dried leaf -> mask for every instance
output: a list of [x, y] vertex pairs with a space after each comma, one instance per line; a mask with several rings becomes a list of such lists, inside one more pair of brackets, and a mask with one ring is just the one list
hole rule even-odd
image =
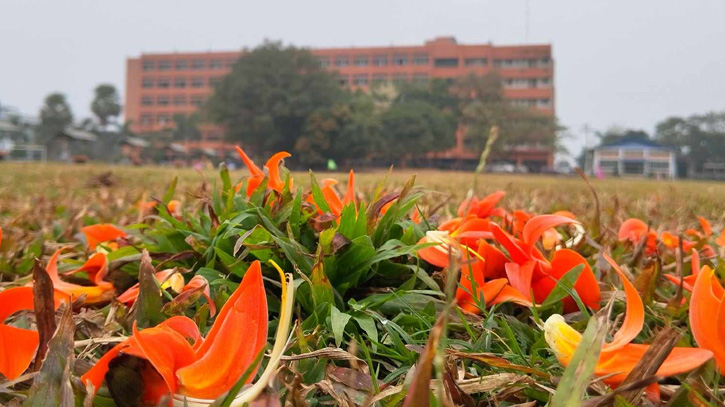
[[[665, 327], [654, 339], [652, 343], [640, 360], [630, 372], [625, 379], [622, 385], [628, 385], [656, 375], [656, 373], [675, 346], [680, 337], [680, 333], [671, 327]], [[641, 387], [620, 394], [630, 403], [637, 405], [643, 393]]]
[[47, 355], [38, 374], [35, 378], [23, 406], [28, 407], [66, 407], [75, 405], [73, 390], [71, 385], [70, 376], [71, 367], [73, 363], [73, 354], [75, 326], [73, 320], [72, 307], [66, 306], [55, 334], [49, 341]]
[[442, 312], [431, 330], [424, 352], [419, 359], [416, 365], [416, 370], [404, 402], [402, 407], [430, 407], [430, 383], [432, 374], [433, 362], [435, 356], [438, 348], [447, 322], [448, 311], [447, 309]]
[[33, 270], [33, 297], [34, 309], [36, 317], [36, 323], [39, 336], [39, 343], [35, 361], [35, 369], [39, 368], [48, 348], [48, 342], [54, 334], [56, 330], [54, 299], [54, 290], [53, 283], [48, 273], [40, 260], [36, 259]]

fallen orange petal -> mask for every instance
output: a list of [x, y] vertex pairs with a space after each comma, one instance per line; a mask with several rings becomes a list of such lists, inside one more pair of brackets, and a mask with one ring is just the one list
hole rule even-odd
[[644, 306], [641, 298], [636, 289], [628, 279], [617, 263], [606, 253], [602, 253], [604, 258], [618, 274], [623, 284], [626, 297], [626, 310], [624, 320], [620, 328], [614, 335], [612, 342], [604, 344], [602, 352], [613, 352], [631, 342], [641, 331], [644, 324]]
[[[583, 269], [573, 287], [582, 301], [585, 305], [595, 310], [600, 309], [601, 296], [598, 281], [591, 268], [585, 258], [575, 251], [568, 249], [560, 249], [555, 252], [551, 262], [551, 268], [550, 275], [558, 280], [576, 266], [583, 265]], [[566, 311], [572, 311], [578, 308], [571, 297], [564, 298]]]
[[723, 311], [723, 298], [716, 296], [714, 292], [716, 287], [722, 292], [722, 287], [715, 277], [714, 271], [705, 265], [698, 274], [695, 282], [690, 300], [689, 315], [691, 330], [697, 344], [702, 348], [712, 351], [719, 368], [725, 370], [725, 333], [719, 323], [725, 318], [725, 311]]
[[114, 225], [110, 224], [97, 224], [84, 227], [81, 230], [85, 236], [88, 245], [91, 250], [95, 250], [98, 244], [118, 239], [118, 238], [128, 236], [125, 232], [121, 230]]
[[[245, 371], [266, 343], [268, 317], [266, 296], [263, 284], [260, 262], [256, 260], [248, 269], [241, 283], [219, 312], [218, 316], [203, 343], [195, 352], [197, 360], [176, 372], [181, 392], [192, 397], [214, 399], [230, 389]], [[255, 377], [253, 372], [248, 381]]]
[[529, 297], [531, 290], [531, 286], [535, 262], [533, 261], [529, 261], [521, 265], [512, 262], [506, 263], [505, 268], [507, 277], [510, 285], [525, 297]]
[[701, 216], [697, 216], [697, 218], [706, 237], [710, 237], [712, 234], [712, 229], [711, 225], [707, 219]]
[[633, 244], [637, 244], [641, 241], [643, 236], [649, 231], [649, 227], [646, 223], [639, 219], [635, 218], [630, 218], [623, 222], [618, 232], [618, 239], [621, 241], [629, 241]]
[[149, 328], [139, 331], [134, 322], [133, 331], [133, 336], [137, 345], [142, 351], [146, 359], [152, 364], [154, 368], [163, 378], [166, 383], [171, 394], [177, 393], [178, 385], [177, 377], [175, 373], [180, 369], [191, 364], [195, 361], [195, 355], [194, 350], [184, 336], [167, 326], [161, 326]]
[[568, 217], [556, 215], [538, 215], [527, 221], [523, 229], [522, 234], [523, 241], [532, 245], [537, 242], [542, 235], [548, 230], [555, 227], [566, 224], [578, 224], [579, 222]]

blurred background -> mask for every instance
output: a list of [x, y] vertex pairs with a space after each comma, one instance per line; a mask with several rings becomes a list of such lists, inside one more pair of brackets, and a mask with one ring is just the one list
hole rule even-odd
[[[535, 0], [485, 1], [253, 2], [129, 1], [121, 2], [4, 0], [0, 7], [0, 159], [208, 167], [224, 161], [234, 168], [241, 165], [232, 145], [242, 145], [254, 158], [285, 149], [293, 154], [290, 167], [338, 170], [394, 166], [468, 170], [475, 168], [487, 143], [490, 149], [489, 171], [568, 174], [577, 165], [595, 177], [725, 178], [725, 60], [723, 53], [725, 3], [712, 1], [551, 1]], [[499, 128], [497, 139], [490, 140], [493, 127]]]

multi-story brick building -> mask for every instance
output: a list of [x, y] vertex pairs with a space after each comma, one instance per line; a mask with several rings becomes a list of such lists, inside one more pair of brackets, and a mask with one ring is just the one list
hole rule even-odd
[[[337, 72], [341, 86], [366, 89], [379, 83], [399, 83], [413, 81], [426, 81], [433, 78], [451, 79], [473, 73], [480, 75], [496, 70], [503, 80], [504, 96], [514, 104], [529, 107], [547, 115], [554, 116], [554, 87], [553, 64], [550, 45], [495, 46], [491, 44], [459, 44], [452, 37], [439, 37], [420, 46], [402, 46], [311, 49], [312, 53], [318, 57], [322, 67]], [[242, 52], [205, 52], [201, 53], [174, 53], [144, 54], [140, 57], [127, 59], [125, 118], [132, 121], [132, 130], [140, 134], [157, 132], [173, 125], [172, 116], [178, 113], [188, 114], [196, 110], [209, 96], [215, 83], [228, 73]], [[507, 158], [518, 163], [536, 162], [543, 166], [551, 166], [554, 152], [534, 145], [515, 147]], [[453, 149], [435, 155], [441, 159], [475, 159], [476, 153], [465, 149], [464, 134], [459, 131], [457, 146]], [[223, 129], [213, 126], [202, 126], [202, 145], [209, 148], [222, 148]]]

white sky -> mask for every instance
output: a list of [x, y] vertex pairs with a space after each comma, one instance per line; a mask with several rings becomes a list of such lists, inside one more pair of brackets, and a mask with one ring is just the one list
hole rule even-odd
[[[256, 46], [265, 38], [311, 47], [419, 44], [438, 35], [453, 35], [462, 43], [518, 44], [526, 42], [525, 0], [378, 0], [358, 1], [334, 0], [223, 1], [155, 0], [0, 0], [0, 103], [18, 107], [23, 114], [36, 116], [45, 95], [56, 90], [67, 94], [76, 118], [88, 116], [93, 87], [102, 82], [113, 83], [123, 92], [126, 57], [154, 51], [229, 50]], [[656, 122], [670, 115], [684, 115], [725, 109], [725, 0], [529, 0], [528, 43], [553, 43], [556, 75], [556, 108], [560, 120], [575, 137], [565, 143], [576, 153], [583, 143], [582, 126], [586, 123], [597, 130], [616, 125], [653, 131]]]

